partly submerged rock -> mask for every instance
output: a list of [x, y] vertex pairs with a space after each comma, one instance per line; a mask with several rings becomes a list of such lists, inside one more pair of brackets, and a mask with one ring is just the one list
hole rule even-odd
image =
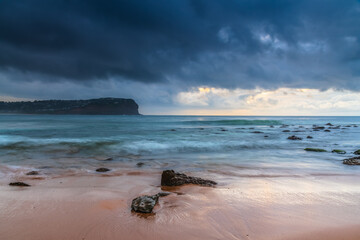
[[350, 165], [360, 165], [360, 157], [354, 157], [352, 158], [344, 159], [343, 162], [343, 164]]
[[333, 124], [329, 123], [328, 123], [324, 125], [333, 126]]
[[257, 131], [253, 131], [250, 133], [255, 133], [258, 134], [263, 133], [265, 132]]
[[147, 195], [138, 197], [132, 200], [131, 209], [136, 212], [143, 213], [151, 213], [154, 207], [158, 201], [159, 197], [163, 197], [168, 195], [171, 193], [161, 192], [155, 195]]
[[323, 131], [325, 132], [330, 132], [332, 131], [327, 129], [325, 130]]
[[107, 168], [99, 168], [95, 170], [97, 171], [95, 172], [107, 172], [111, 170]]
[[306, 148], [303, 150], [307, 151], [320, 152], [328, 152], [326, 150], [318, 148]]
[[290, 132], [290, 130], [284, 130], [281, 132]]
[[338, 149], [334, 149], [333, 151], [332, 149], [332, 153], [342, 154], [346, 154], [346, 151]]
[[203, 179], [201, 178], [188, 176], [184, 174], [176, 172], [173, 170], [166, 170], [162, 172], [161, 182], [161, 186], [178, 186], [186, 184], [194, 184], [204, 186], [213, 186], [217, 184], [216, 182], [209, 180]]
[[9, 186], [13, 186], [26, 187], [30, 187], [30, 185], [23, 182], [13, 182], [9, 183]]
[[303, 139], [294, 135], [290, 136], [286, 139], [293, 140], [301, 140]]
[[307, 136], [307, 139], [312, 139], [314, 137], [310, 136]]
[[353, 153], [356, 155], [360, 155], [360, 148], [359, 150], [357, 150]]
[[27, 173], [25, 174], [27, 175], [39, 175], [39, 172], [37, 171], [31, 171]]

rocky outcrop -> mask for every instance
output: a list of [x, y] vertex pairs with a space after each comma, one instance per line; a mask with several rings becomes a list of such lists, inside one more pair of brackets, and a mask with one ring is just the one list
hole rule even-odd
[[90, 115], [139, 115], [137, 103], [133, 99], [111, 98], [98, 98], [100, 99], [80, 100], [50, 100], [38, 101], [16, 102], [0, 102], [0, 113], [10, 113], [33, 114], [67, 114]]
[[132, 200], [131, 209], [136, 212], [143, 213], [151, 213], [156, 204], [157, 204], [159, 197], [161, 197], [169, 195], [171, 193], [169, 193], [162, 192], [155, 195], [147, 195], [138, 197]]
[[178, 186], [186, 184], [194, 184], [204, 186], [213, 186], [217, 184], [216, 182], [210, 180], [206, 180], [201, 178], [188, 176], [184, 174], [176, 172], [173, 170], [166, 170], [162, 172], [161, 182], [161, 186]]
[[357, 150], [353, 153], [356, 155], [360, 155], [360, 148], [359, 150]]
[[360, 157], [354, 157], [352, 158], [344, 159], [343, 162], [343, 164], [350, 165], [360, 165]]

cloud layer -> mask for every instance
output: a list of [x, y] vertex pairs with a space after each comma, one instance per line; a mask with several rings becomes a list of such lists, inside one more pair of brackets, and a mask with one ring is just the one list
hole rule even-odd
[[128, 0], [88, 1], [42, 0], [20, 1], [4, 0], [0, 2], [0, 65], [3, 72], [10, 68], [28, 72], [44, 74], [43, 81], [60, 81], [64, 79], [76, 81], [85, 81], [115, 77], [132, 81], [151, 82], [164, 82], [175, 79], [186, 83], [190, 86], [196, 84], [210, 84], [223, 87], [234, 87], [253, 88], [257, 86], [271, 88], [286, 86], [326, 88], [331, 87], [347, 88], [359, 90], [360, 48], [359, 41], [360, 3], [352, 0], [343, 2], [332, 0], [327, 1], [315, 0], [292, 1], [278, 0], [271, 1], [249, 0], [210, 1], [200, 0], [178, 0], [140, 1]]
[[33, 99], [64, 98], [68, 99], [111, 96], [135, 98], [141, 103], [162, 107], [178, 105], [179, 92], [188, 92], [202, 86], [228, 90], [241, 89], [260, 89], [275, 90], [281, 88], [307, 88], [323, 90], [330, 89], [360, 91], [360, 2], [355, 0], [343, 1], [302, 0], [298, 1], [280, 0], [211, 0], [109, 0], [105, 1], [85, 0], [70, 1], [64, 0], [17, 0], [1, 0], [0, 8], [0, 95]]

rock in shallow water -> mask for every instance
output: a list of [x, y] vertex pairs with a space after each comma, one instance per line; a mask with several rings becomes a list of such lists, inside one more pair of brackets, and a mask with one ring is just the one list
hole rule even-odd
[[171, 193], [162, 192], [155, 195], [147, 195], [138, 197], [132, 200], [131, 209], [136, 212], [143, 213], [151, 213], [154, 207], [158, 201], [159, 197], [163, 197], [168, 195]]
[[350, 165], [360, 165], [360, 157], [354, 157], [352, 158], [344, 159], [343, 162], [343, 164]]
[[25, 187], [29, 187], [30, 185], [23, 182], [13, 182], [9, 183], [9, 186], [14, 186]]
[[331, 151], [333, 152], [332, 153], [342, 154], [346, 154], [346, 151], [345, 150], [335, 149]]
[[318, 152], [328, 152], [326, 150], [317, 148], [306, 148], [303, 150], [307, 151]]
[[294, 135], [290, 136], [286, 139], [293, 140], [301, 140], [303, 139]]
[[360, 155], [360, 148], [359, 150], [357, 150], [353, 153], [356, 155]]
[[181, 173], [176, 172], [173, 170], [166, 170], [162, 172], [161, 182], [161, 186], [178, 186], [186, 184], [194, 184], [204, 186], [213, 186], [217, 184], [216, 182], [196, 177], [191, 177]]

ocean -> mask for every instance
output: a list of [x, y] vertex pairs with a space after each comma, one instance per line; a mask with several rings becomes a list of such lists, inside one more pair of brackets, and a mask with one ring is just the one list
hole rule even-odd
[[[91, 116], [57, 115], [0, 115], [0, 175], [23, 173], [30, 170], [40, 170], [49, 174], [94, 174], [96, 167], [108, 167], [114, 172], [123, 169], [175, 169], [181, 171], [207, 171], [225, 175], [233, 175], [241, 177], [258, 177], [305, 176], [333, 174], [359, 174], [359, 168], [343, 165], [341, 160], [353, 156], [353, 152], [360, 147], [360, 117], [293, 117], [193, 116]], [[328, 152], [308, 152], [303, 150], [307, 147], [324, 149]], [[287, 140], [292, 134], [302, 138], [302, 140]], [[333, 149], [345, 150], [346, 154], [331, 153]], [[326, 128], [314, 132], [313, 125], [323, 126]], [[333, 126], [325, 125], [330, 122]]]

